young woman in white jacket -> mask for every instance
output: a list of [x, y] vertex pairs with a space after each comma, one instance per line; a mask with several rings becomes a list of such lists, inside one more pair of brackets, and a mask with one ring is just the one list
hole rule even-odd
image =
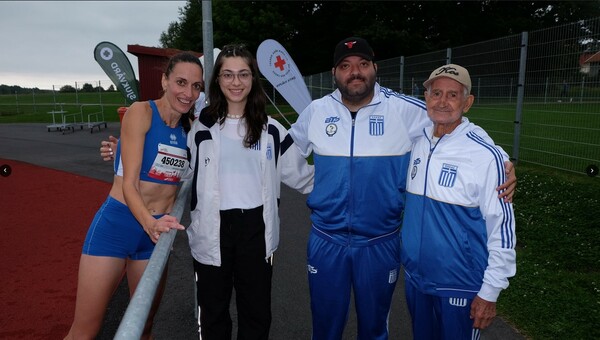
[[188, 135], [188, 143], [192, 176], [191, 223], [187, 231], [197, 279], [197, 293], [201, 339], [231, 339], [232, 325], [229, 310], [232, 291], [235, 287], [238, 318], [238, 339], [268, 339], [271, 317], [271, 300], [272, 256], [279, 243], [279, 225], [278, 206], [281, 182], [303, 193], [312, 191], [314, 171], [302, 156], [285, 128], [266, 114], [266, 99], [259, 77], [259, 72], [255, 57], [242, 45], [227, 45], [218, 55], [209, 84], [208, 106], [202, 111]]

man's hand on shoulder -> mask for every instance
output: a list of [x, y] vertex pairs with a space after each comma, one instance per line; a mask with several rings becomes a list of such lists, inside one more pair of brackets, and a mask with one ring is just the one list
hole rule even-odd
[[110, 161], [114, 160], [114, 150], [116, 150], [116, 148], [118, 140], [117, 138], [113, 136], [109, 136], [109, 140], [107, 141], [101, 141], [100, 154], [103, 160], [106, 161]]

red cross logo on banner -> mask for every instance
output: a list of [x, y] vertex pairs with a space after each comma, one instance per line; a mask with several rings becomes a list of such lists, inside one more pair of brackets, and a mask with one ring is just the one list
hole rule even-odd
[[284, 70], [284, 66], [286, 63], [287, 62], [278, 55], [276, 58], [277, 60], [274, 64], [274, 66], [278, 68], [282, 71]]

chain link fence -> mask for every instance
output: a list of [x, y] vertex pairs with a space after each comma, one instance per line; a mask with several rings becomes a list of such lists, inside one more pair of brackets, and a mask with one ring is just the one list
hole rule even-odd
[[[396, 91], [423, 99], [423, 82], [428, 78], [431, 71], [444, 64], [453, 63], [466, 67], [469, 71], [473, 82], [472, 94], [476, 97], [474, 105], [467, 115], [470, 120], [484, 128], [498, 145], [502, 146], [517, 162], [525, 162], [583, 174], [592, 166], [600, 166], [600, 17], [542, 30], [523, 33], [487, 41], [408, 57], [402, 56], [390, 59], [377, 61], [379, 83]], [[326, 72], [304, 77], [313, 99], [324, 96], [335, 88], [331, 72]]]

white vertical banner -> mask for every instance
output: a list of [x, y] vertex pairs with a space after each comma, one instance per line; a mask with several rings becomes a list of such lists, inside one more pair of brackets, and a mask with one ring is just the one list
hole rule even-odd
[[[213, 48], [213, 66], [216, 61], [217, 58], [221, 51], [221, 49], [217, 48]], [[206, 68], [205, 64], [204, 63], [204, 55], [203, 55], [200, 57], [199, 58], [204, 68]], [[206, 81], [207, 83], [209, 82], [207, 81]]]
[[296, 65], [283, 46], [275, 40], [267, 39], [260, 44], [257, 51], [257, 60], [259, 68], [264, 77], [269, 81], [286, 100], [299, 115], [311, 102], [311, 96], [299, 70]]

